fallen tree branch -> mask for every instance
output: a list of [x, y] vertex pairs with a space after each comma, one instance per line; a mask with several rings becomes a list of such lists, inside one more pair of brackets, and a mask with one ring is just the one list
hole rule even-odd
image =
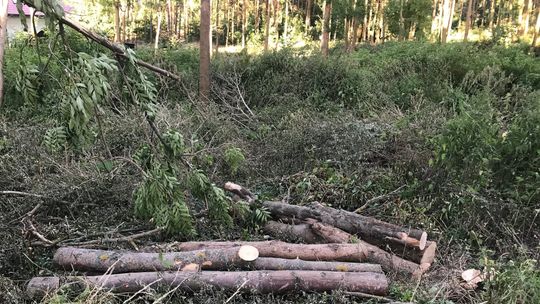
[[[70, 27], [80, 33], [86, 37], [107, 48], [117, 55], [127, 58], [129, 57], [126, 54], [124, 49], [118, 45], [111, 42], [106, 38], [95, 33], [87, 29], [80, 25], [76, 22], [72, 20], [62, 17], [60, 20], [60, 22]], [[156, 73], [173, 79], [179, 81], [181, 80], [181, 77], [168, 71], [163, 69], [141, 60], [135, 58], [134, 63], [138, 65], [146, 68]]]
[[259, 293], [284, 293], [296, 291], [327, 292], [340, 289], [347, 291], [361, 292], [378, 295], [385, 295], [388, 291], [388, 281], [385, 275], [380, 273], [358, 272], [291, 271], [258, 271], [236, 272], [149, 272], [118, 274], [104, 276], [72, 277], [34, 277], [27, 285], [27, 294], [33, 298], [38, 298], [55, 291], [64, 284], [68, 283], [72, 286], [87, 288], [91, 289], [97, 287], [114, 292], [135, 292], [152, 283], [158, 288], [163, 286], [172, 287], [180, 286], [179, 290], [190, 291], [197, 291], [209, 286], [232, 291], [236, 290]]
[[105, 244], [123, 242], [131, 242], [137, 239], [153, 235], [159, 234], [164, 229], [159, 227], [152, 230], [146, 231], [131, 235], [122, 237], [114, 238], [106, 238], [94, 240], [79, 242], [68, 242], [62, 241], [58, 242], [58, 245], [65, 246], [77, 246], [81, 247]]

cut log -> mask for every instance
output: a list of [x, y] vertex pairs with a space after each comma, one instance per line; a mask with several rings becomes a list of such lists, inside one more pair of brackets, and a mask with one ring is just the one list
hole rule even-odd
[[27, 294], [33, 298], [41, 297], [59, 288], [61, 284], [70, 283], [74, 285], [80, 284], [89, 288], [100, 288], [114, 292], [137, 292], [150, 284], [152, 288], [163, 287], [174, 287], [184, 291], [197, 291], [209, 286], [232, 291], [249, 291], [259, 293], [285, 293], [295, 291], [323, 292], [341, 289], [346, 291], [361, 292], [378, 295], [386, 295], [388, 290], [388, 281], [385, 275], [380, 273], [360, 272], [332, 272], [310, 271], [257, 271], [235, 272], [209, 272], [149, 272], [118, 274], [100, 276], [78, 277], [69, 277], [61, 279], [57, 277], [37, 277], [32, 279], [27, 286]]
[[308, 223], [310, 223], [310, 226], [314, 233], [324, 239], [328, 243], [349, 243], [355, 241], [352, 235], [340, 229], [336, 228], [332, 226], [323, 224], [312, 219], [307, 219]]
[[263, 231], [268, 234], [272, 235], [277, 238], [280, 239], [292, 241], [296, 241], [301, 240], [308, 243], [319, 243], [324, 241], [324, 238], [320, 237], [319, 235], [315, 234], [310, 225], [311, 224], [303, 224], [291, 225], [274, 221], [268, 221], [263, 228]]
[[264, 257], [261, 257], [249, 264], [249, 268], [257, 270], [301, 270], [324, 271], [360, 272], [370, 272], [381, 273], [383, 272], [381, 266], [377, 264], [361, 263], [339, 262], [313, 261], [306, 261], [298, 259], [288, 259]]
[[399, 241], [401, 243], [406, 243], [410, 246], [416, 246], [422, 250], [425, 248], [427, 240], [427, 233], [421, 230], [402, 227], [372, 218], [354, 213], [325, 206], [319, 203], [315, 202], [307, 206], [299, 206], [287, 204], [280, 202], [263, 202], [263, 206], [267, 208], [271, 214], [278, 218], [283, 217], [291, 217], [305, 219], [312, 218], [325, 224], [333, 226], [352, 234], [357, 234], [359, 237], [368, 242], [376, 244]]
[[[156, 253], [126, 252], [71, 248], [60, 248], [55, 255], [54, 261], [64, 268], [72, 270], [88, 270], [98, 272], [122, 273], [129, 272], [164, 271], [176, 270], [181, 271], [218, 270], [227, 270], [233, 267], [255, 270], [306, 270], [329, 271], [358, 272], [382, 272], [381, 266], [376, 264], [336, 262], [306, 261], [298, 259], [291, 259], [260, 257], [258, 249], [250, 245], [241, 245], [243, 246], [218, 249], [213, 249], [184, 252]], [[217, 257], [220, 252], [222, 257]], [[238, 257], [234, 256], [237, 251]]]
[[249, 190], [237, 184], [231, 182], [227, 182], [226, 184], [225, 182], [224, 188], [225, 190], [235, 194], [241, 199], [249, 203], [251, 203], [255, 202], [256, 198], [256, 196]]
[[240, 267], [255, 256], [257, 249], [251, 246], [210, 250], [201, 250], [186, 252], [156, 253], [145, 253], [99, 250], [69, 247], [65, 247], [59, 248], [53, 258], [54, 262], [65, 269], [88, 270], [104, 272], [107, 271], [114, 273], [173, 270], [188, 271], [197, 271], [201, 269], [210, 270], [226, 270], [232, 267]]
[[[348, 243], [355, 242], [353, 235], [332, 226], [323, 224], [312, 219], [306, 219], [308, 225], [304, 224], [294, 225], [286, 225], [289, 238], [301, 241], [307, 243], [321, 243], [318, 239], [311, 236], [313, 234], [317, 236], [327, 243]], [[420, 250], [418, 246], [411, 246], [410, 244], [399, 239], [395, 239], [395, 242], [388, 242], [386, 250], [398, 256], [422, 265], [426, 270], [430, 267], [434, 260], [437, 246], [435, 242], [428, 241], [425, 250]], [[265, 232], [279, 239], [280, 234], [274, 229], [265, 229]], [[314, 233], [309, 233], [310, 229]]]
[[189, 251], [205, 249], [221, 249], [234, 247], [238, 247], [244, 245], [251, 245], [259, 249], [259, 257], [270, 257], [292, 259], [298, 258], [307, 261], [331, 261], [354, 262], [367, 262], [379, 264], [386, 270], [399, 272], [415, 276], [421, 275], [427, 268], [423, 267], [416, 263], [401, 258], [387, 252], [377, 247], [362, 241], [354, 244], [295, 244], [278, 241], [263, 241], [259, 242], [188, 242], [168, 244], [167, 246], [148, 248], [145, 250], [182, 251]]

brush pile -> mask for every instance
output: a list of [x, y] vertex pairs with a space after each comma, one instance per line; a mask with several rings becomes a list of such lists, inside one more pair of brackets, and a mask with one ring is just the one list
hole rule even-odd
[[[245, 242], [215, 241], [170, 243], [143, 248], [139, 251], [112, 251], [62, 246], [56, 251], [54, 262], [65, 270], [87, 271], [88, 276], [36, 277], [28, 283], [27, 292], [31, 297], [42, 297], [66, 284], [88, 288], [101, 288], [115, 292], [137, 292], [146, 288], [165, 287], [188, 291], [199, 290], [208, 286], [239, 292], [244, 291], [259, 293], [281, 293], [297, 291], [320, 292], [336, 290], [384, 297], [388, 292], [389, 281], [384, 272], [400, 273], [416, 279], [427, 271], [433, 262], [437, 244], [429, 240], [425, 231], [403, 227], [354, 213], [325, 206], [315, 202], [303, 207], [279, 202], [262, 202], [263, 206], [271, 213], [273, 220], [267, 222], [263, 231], [277, 239], [271, 241]], [[255, 203], [256, 198], [250, 191], [236, 184], [226, 183], [224, 189], [234, 194], [233, 200]], [[292, 239], [301, 240], [301, 244], [283, 242], [278, 239]]]

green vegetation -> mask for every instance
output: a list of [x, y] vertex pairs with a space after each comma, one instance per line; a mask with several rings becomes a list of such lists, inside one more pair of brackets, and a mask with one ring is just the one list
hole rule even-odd
[[[181, 84], [140, 70], [128, 60], [119, 65], [82, 40], [72, 40], [69, 47], [77, 52], [56, 51], [50, 59], [39, 58], [22, 40], [7, 50], [5, 103], [1, 109], [0, 136], [0, 188], [45, 194], [47, 210], [36, 217], [41, 233], [52, 239], [69, 237], [74, 230], [100, 234], [121, 224], [126, 228], [159, 226], [165, 229], [167, 240], [227, 238], [260, 238], [256, 228], [269, 217], [264, 209], [233, 204], [218, 185], [230, 180], [245, 184], [262, 198], [281, 199], [300, 204], [316, 200], [353, 211], [371, 198], [392, 192], [396, 194], [365, 207], [365, 214], [427, 229], [442, 244], [434, 273], [417, 287], [399, 279], [393, 288], [393, 297], [425, 303], [481, 302], [498, 303], [538, 303], [540, 282], [538, 237], [540, 229], [540, 64], [525, 45], [506, 46], [478, 43], [431, 44], [422, 42], [398, 42], [362, 47], [349, 55], [336, 47], [326, 59], [305, 49], [286, 49], [261, 55], [219, 54], [212, 59], [212, 93], [209, 103], [195, 99], [198, 60], [195, 49], [185, 48], [162, 50], [155, 56], [149, 48], [136, 51], [140, 58], [183, 73]], [[14, 223], [3, 226], [0, 241], [8, 246], [2, 253], [1, 275], [17, 280], [25, 279], [43, 269], [50, 270], [49, 251], [38, 245], [31, 249], [18, 235], [19, 228]], [[447, 270], [462, 267], [486, 268], [493, 276], [476, 293], [457, 294], [446, 277], [455, 275]], [[33, 200], [2, 196], [0, 205], [8, 222], [33, 208]], [[348, 302], [350, 298], [338, 293], [330, 295], [307, 295], [303, 302]], [[235, 301], [291, 303], [285, 297], [238, 295]], [[189, 301], [226, 300], [230, 295], [207, 291]], [[83, 303], [90, 298], [114, 301], [110, 295], [88, 291], [73, 301]], [[65, 303], [70, 296], [58, 293], [49, 303]], [[159, 291], [142, 297], [150, 301], [165, 294]]]

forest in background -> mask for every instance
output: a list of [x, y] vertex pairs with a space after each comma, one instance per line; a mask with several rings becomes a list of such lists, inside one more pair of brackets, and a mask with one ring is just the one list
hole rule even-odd
[[[540, 206], [540, 64], [537, 54], [538, 1], [259, 1], [212, 1], [204, 27], [198, 2], [96, 2], [91, 6], [94, 15], [81, 16], [80, 22], [117, 42], [136, 43], [135, 49], [115, 53], [74, 31], [49, 1], [28, 1], [49, 13], [46, 37], [21, 34], [5, 47], [3, 102], [0, 109], [0, 301], [7, 303], [30, 303], [22, 291], [31, 276], [58, 274], [51, 260], [55, 246], [120, 238], [148, 231], [158, 232], [136, 241], [138, 246], [160, 241], [209, 240], [264, 240], [261, 228], [270, 216], [260, 205], [239, 209], [220, 188], [226, 181], [236, 181], [255, 191], [260, 200], [282, 200], [301, 206], [314, 201], [385, 220], [424, 229], [440, 245], [435, 263], [419, 282], [395, 275], [389, 294], [393, 299], [418, 303], [535, 303], [540, 301]], [[339, 292], [329, 294], [269, 295], [234, 294], [210, 289], [191, 294], [155, 289], [133, 298], [92, 289], [76, 295], [64, 289], [45, 298], [46, 303], [121, 303], [129, 299], [141, 302], [210, 303], [232, 300], [237, 303], [347, 303], [361, 300]], [[465, 290], [454, 279], [466, 268], [477, 268], [493, 275], [476, 290]], [[208, 57], [207, 93], [201, 94], [201, 61]], [[197, 42], [202, 28], [207, 28], [208, 56], [204, 58]], [[106, 248], [133, 249], [133, 243], [118, 241], [100, 244]], [[144, 69], [141, 62], [169, 71], [170, 75]]]

